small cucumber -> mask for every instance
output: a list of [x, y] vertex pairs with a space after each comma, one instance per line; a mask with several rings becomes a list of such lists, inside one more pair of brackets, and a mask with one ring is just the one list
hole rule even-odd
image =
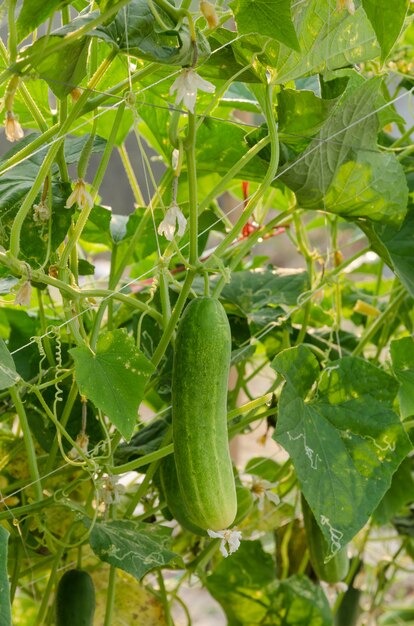
[[56, 626], [93, 626], [95, 607], [95, 591], [92, 579], [86, 571], [74, 569], [66, 572], [59, 581], [56, 599]]
[[174, 453], [178, 478], [185, 507], [194, 523], [203, 529], [220, 530], [228, 528], [234, 521], [237, 510], [236, 490], [229, 450], [227, 428], [227, 395], [231, 348], [231, 337], [229, 323], [224, 309], [218, 300], [208, 297], [200, 297], [193, 300], [187, 307], [180, 322], [177, 333], [173, 366], [172, 387], [172, 402]]
[[349, 569], [349, 560], [347, 556], [347, 550], [345, 546], [327, 562], [324, 561], [329, 555], [329, 548], [321, 530], [308, 504], [302, 494], [302, 508], [311, 564], [313, 569], [319, 580], [322, 580], [329, 583], [333, 583], [341, 581], [346, 577]]

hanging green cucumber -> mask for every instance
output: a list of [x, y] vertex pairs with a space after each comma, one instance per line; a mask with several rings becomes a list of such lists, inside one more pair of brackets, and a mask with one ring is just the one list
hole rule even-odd
[[237, 510], [236, 490], [229, 450], [227, 428], [227, 396], [231, 346], [231, 337], [229, 323], [224, 309], [218, 300], [208, 297], [195, 298], [187, 307], [178, 326], [175, 348], [172, 382], [173, 434], [176, 468], [184, 504], [191, 518], [196, 525], [206, 530], [224, 530], [234, 522]]
[[184, 504], [179, 485], [175, 463], [173, 454], [162, 459], [160, 470], [160, 485], [168, 508], [174, 519], [184, 528], [197, 535], [207, 535], [206, 531], [195, 524], [191, 520]]
[[92, 579], [86, 571], [74, 569], [66, 572], [59, 581], [56, 599], [56, 626], [93, 626], [95, 607], [95, 591]]
[[343, 580], [347, 574], [349, 569], [349, 560], [347, 556], [347, 550], [345, 546], [327, 562], [324, 561], [330, 554], [329, 548], [321, 530], [308, 504], [302, 494], [302, 509], [310, 557], [310, 561], [313, 569], [319, 580], [322, 580], [329, 583], [335, 583]]
[[[206, 536], [207, 532], [192, 521], [185, 506], [179, 485], [175, 463], [173, 454], [161, 460], [159, 475], [159, 488], [171, 515], [182, 527], [197, 535]], [[233, 525], [241, 523], [250, 512], [253, 507], [254, 500], [250, 489], [238, 485], [236, 486], [237, 512]]]

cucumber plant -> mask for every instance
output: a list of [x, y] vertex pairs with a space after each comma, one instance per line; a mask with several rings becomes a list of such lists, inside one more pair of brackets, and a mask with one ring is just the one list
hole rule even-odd
[[414, 8], [407, 0], [281, 0], [277, 2], [160, 0], [4, 1], [1, 8], [0, 94], [4, 128], [0, 169], [0, 624], [6, 626], [139, 623], [174, 624], [197, 621], [197, 603], [187, 599], [194, 579], [210, 594], [213, 623], [318, 625], [388, 623], [410, 615], [414, 486], [412, 461], [414, 364], [413, 125], [411, 108]]

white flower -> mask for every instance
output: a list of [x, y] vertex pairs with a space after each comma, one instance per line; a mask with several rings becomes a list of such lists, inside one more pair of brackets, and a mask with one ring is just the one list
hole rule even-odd
[[254, 477], [252, 482], [251, 491], [254, 499], [258, 501], [258, 509], [263, 511], [264, 503], [264, 499], [266, 498], [270, 501], [277, 506], [280, 502], [279, 496], [270, 490], [278, 485], [278, 483], [271, 483], [266, 480]]
[[171, 86], [170, 91], [170, 95], [176, 91], [177, 93], [175, 103], [178, 104], [182, 101], [190, 112], [194, 113], [194, 107], [196, 102], [197, 92], [198, 89], [208, 93], [213, 93], [215, 90], [215, 86], [211, 83], [202, 78], [191, 68], [184, 68], [181, 73]]
[[345, 9], [350, 13], [348, 14], [354, 15], [355, 13], [355, 6], [353, 0], [337, 0], [337, 4], [336, 8], [337, 12], [341, 12], [344, 8]]
[[92, 208], [94, 204], [93, 199], [91, 195], [86, 189], [85, 183], [83, 179], [78, 179], [72, 192], [68, 198], [65, 205], [66, 208], [71, 208], [74, 204], [78, 204], [81, 209], [86, 208]]
[[31, 282], [27, 279], [21, 286], [15, 296], [14, 304], [29, 307], [30, 305], [32, 289]]
[[[242, 532], [228, 529], [219, 531], [207, 530], [208, 535], [212, 538], [218, 538], [222, 539], [220, 546], [220, 551], [224, 558], [236, 552], [240, 545], [240, 543], [242, 536]], [[225, 548], [227, 543], [228, 548], [229, 549]]]
[[178, 229], [177, 234], [180, 238], [184, 234], [186, 227], [187, 221], [177, 204], [173, 203], [169, 209], [168, 209], [164, 219], [158, 226], [158, 234], [164, 235], [167, 240], [171, 242], [174, 237], [175, 231], [178, 224]]
[[103, 477], [99, 483], [99, 489], [100, 495], [105, 505], [110, 505], [119, 503], [121, 494], [125, 493], [125, 489], [124, 485], [118, 483], [120, 476], [107, 475]]
[[6, 137], [8, 141], [13, 142], [20, 140], [24, 137], [24, 132], [20, 124], [17, 120], [12, 111], [7, 111], [6, 115], [5, 124], [5, 131]]

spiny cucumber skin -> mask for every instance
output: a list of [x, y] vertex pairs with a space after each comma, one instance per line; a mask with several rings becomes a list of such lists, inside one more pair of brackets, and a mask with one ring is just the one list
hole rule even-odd
[[195, 298], [187, 307], [178, 328], [175, 347], [172, 383], [173, 433], [176, 466], [178, 478], [185, 506], [195, 524], [206, 530], [222, 530], [228, 528], [235, 519], [237, 508], [235, 485], [229, 450], [227, 428], [227, 395], [231, 348], [231, 333], [226, 313], [218, 300], [208, 297]]
[[73, 569], [66, 572], [62, 577], [58, 585], [56, 601], [56, 626], [93, 626], [95, 607], [95, 591], [92, 579], [86, 571]]
[[302, 509], [309, 549], [310, 561], [313, 569], [319, 580], [322, 580], [331, 584], [342, 581], [347, 575], [349, 568], [349, 560], [347, 556], [346, 545], [325, 564], [324, 560], [329, 554], [328, 547], [326, 541], [308, 504], [302, 495]]

